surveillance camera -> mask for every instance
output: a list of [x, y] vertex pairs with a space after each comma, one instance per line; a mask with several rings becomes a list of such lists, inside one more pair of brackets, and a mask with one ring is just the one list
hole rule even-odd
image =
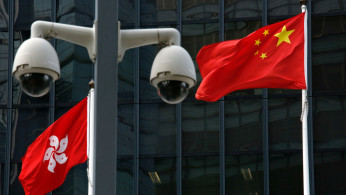
[[156, 88], [157, 88], [158, 94], [162, 100], [170, 104], [176, 104], [184, 100], [188, 94], [189, 89], [196, 84], [196, 77], [195, 68], [192, 60], [190, 56], [187, 51], [183, 48], [175, 45], [171, 45], [161, 49], [154, 60], [153, 65], [151, 71], [150, 79], [150, 83]]
[[49, 42], [44, 39], [40, 38], [30, 38], [22, 43], [18, 50], [14, 60], [12, 73], [14, 77], [18, 80], [21, 86], [23, 91], [27, 94], [33, 97], [40, 97], [48, 93], [50, 88], [50, 84], [59, 78], [60, 74], [60, 70], [59, 61], [57, 54], [55, 50]]

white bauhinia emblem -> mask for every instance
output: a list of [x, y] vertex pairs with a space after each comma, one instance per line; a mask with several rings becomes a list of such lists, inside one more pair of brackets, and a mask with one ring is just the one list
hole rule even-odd
[[50, 142], [50, 147], [46, 150], [43, 161], [49, 160], [48, 169], [50, 172], [55, 173], [54, 170], [57, 161], [59, 164], [63, 164], [67, 161], [68, 157], [63, 153], [66, 149], [68, 144], [68, 138], [67, 134], [66, 137], [61, 140], [59, 144], [59, 139], [54, 135], [49, 138]]

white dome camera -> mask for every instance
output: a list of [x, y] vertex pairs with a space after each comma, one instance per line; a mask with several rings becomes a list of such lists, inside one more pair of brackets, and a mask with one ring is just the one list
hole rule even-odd
[[18, 50], [14, 60], [12, 73], [15, 78], [19, 81], [23, 91], [27, 94], [33, 97], [40, 97], [48, 93], [50, 88], [50, 84], [59, 78], [60, 74], [60, 67], [58, 57], [56, 51], [48, 41], [42, 38], [30, 38], [22, 43]]
[[196, 77], [195, 68], [192, 60], [190, 56], [187, 51], [183, 48], [179, 46], [175, 45], [170, 45], [160, 50], [154, 60], [151, 71], [150, 79], [150, 83], [156, 88], [161, 99], [167, 103], [172, 104], [176, 104], [184, 100], [188, 94], [189, 89], [196, 84]]

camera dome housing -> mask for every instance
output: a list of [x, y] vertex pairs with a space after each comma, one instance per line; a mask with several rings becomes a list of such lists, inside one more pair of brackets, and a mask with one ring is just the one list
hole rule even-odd
[[22, 43], [18, 50], [14, 60], [12, 73], [15, 78], [19, 81], [23, 91], [29, 95], [33, 97], [39, 97], [44, 95], [49, 92], [50, 84], [59, 78], [60, 74], [60, 70], [59, 61], [57, 54], [55, 50], [52, 46], [47, 40], [40, 38], [30, 38]]
[[196, 84], [196, 77], [195, 68], [192, 60], [190, 56], [187, 51], [183, 48], [179, 46], [175, 45], [171, 45], [161, 49], [155, 58], [152, 66], [150, 78], [150, 83], [158, 90], [158, 94], [162, 100], [166, 102], [171, 104], [175, 104], [180, 102], [184, 100], [188, 94], [189, 89]]

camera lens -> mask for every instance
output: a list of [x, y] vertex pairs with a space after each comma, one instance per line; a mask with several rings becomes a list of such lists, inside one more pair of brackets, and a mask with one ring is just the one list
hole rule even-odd
[[40, 97], [48, 93], [50, 88], [50, 83], [52, 82], [52, 78], [49, 76], [45, 74], [39, 73], [27, 73], [20, 76], [20, 83], [23, 91], [27, 94], [33, 97]]
[[162, 100], [170, 104], [176, 104], [184, 100], [188, 94], [189, 86], [188, 84], [182, 81], [166, 80], [168, 81], [163, 81], [159, 83], [158, 84], [158, 94]]

